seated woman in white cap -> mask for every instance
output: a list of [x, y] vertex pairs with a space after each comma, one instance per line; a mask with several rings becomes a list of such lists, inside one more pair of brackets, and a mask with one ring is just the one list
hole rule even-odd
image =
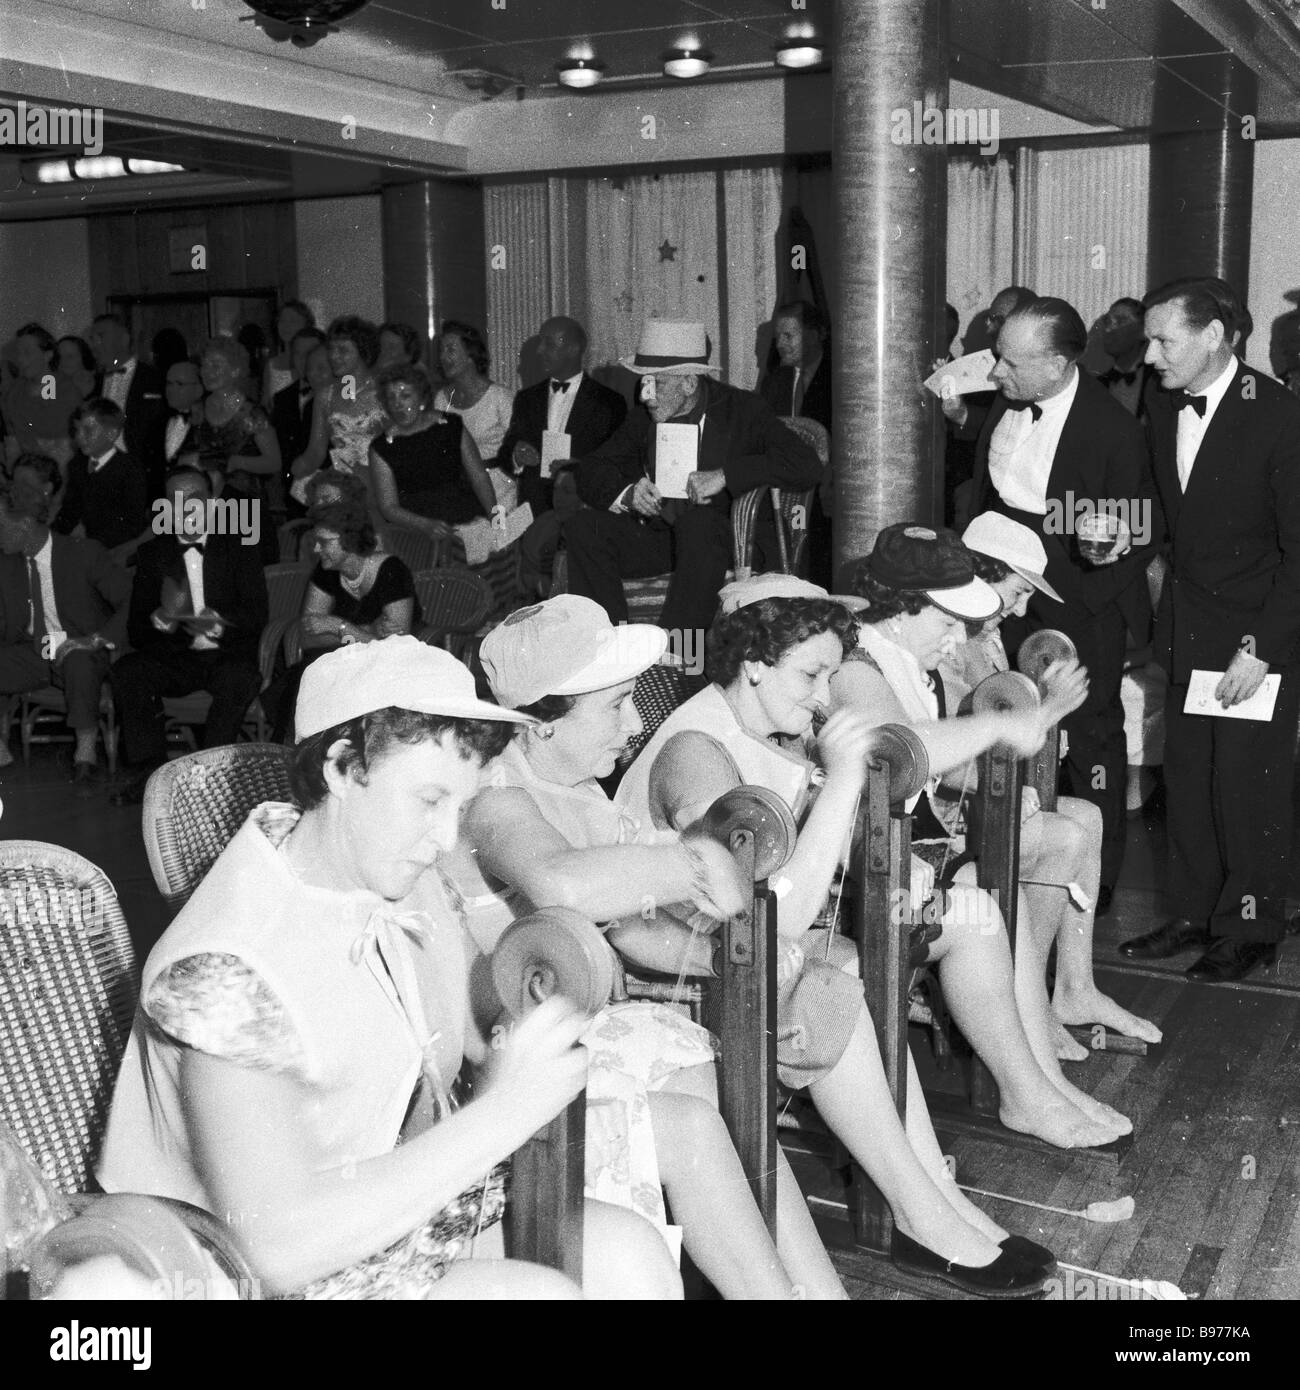
[[[721, 917], [739, 912], [748, 893], [727, 850], [710, 838], [646, 833], [598, 785], [641, 724], [631, 698], [636, 676], [660, 660], [668, 634], [648, 625], [615, 626], [592, 600], [565, 594], [514, 614], [485, 638], [479, 655], [493, 692], [502, 703], [538, 719], [496, 759], [462, 821], [462, 840], [448, 870], [464, 894], [471, 933], [482, 950], [490, 952], [512, 917], [542, 906], [565, 906], [599, 922], [627, 921], [610, 932], [614, 941], [690, 933], [681, 923], [699, 912], [715, 931]], [[593, 1057], [588, 1083], [587, 1194], [629, 1206], [653, 1222], [675, 1248], [677, 1231], [667, 1226], [661, 1184], [694, 1262], [725, 1298], [846, 1297], [783, 1155], [778, 1160], [779, 1245], [774, 1247], [717, 1108], [712, 1039], [708, 1033], [668, 1006], [626, 1001], [603, 1009], [583, 1038]], [[692, 962], [695, 973], [710, 974], [714, 937], [706, 937]]]
[[[765, 575], [723, 589], [723, 612], [710, 629], [705, 668], [713, 683], [670, 715], [626, 773], [616, 799], [643, 823], [684, 831], [697, 824], [717, 797], [739, 784], [763, 785], [786, 799], [800, 828], [795, 849], [774, 884], [785, 959], [778, 973], [777, 1054], [780, 1081], [808, 1093], [826, 1123], [889, 1200], [897, 1226], [892, 1257], [900, 1267], [980, 1293], [1013, 1296], [1037, 1292], [1053, 1264], [1050, 1252], [1008, 1234], [960, 1192], [946, 1168], [917, 1079], [911, 1067], [905, 1124], [895, 1110], [857, 972], [857, 951], [846, 937], [811, 929], [825, 903], [855, 821], [873, 735], [868, 720], [847, 710], [830, 715], [814, 750], [825, 779], [812, 799], [813, 765], [805, 741], [815, 717], [830, 705], [829, 680], [856, 643], [858, 625], [844, 607], [813, 586], [787, 576]], [[1006, 944], [971, 927], [939, 944], [943, 967], [964, 1002], [954, 1009], [971, 1038], [993, 1037], [991, 1065], [1005, 1082], [1004, 1103], [1017, 1128], [1068, 1143], [1097, 1142], [1084, 1118], [1071, 1110], [1038, 1071], [1022, 1035], [1001, 1021], [1015, 1016]], [[684, 953], [682, 941], [637, 940], [619, 946], [641, 965], [676, 971]]]
[[[306, 670], [299, 695], [292, 783], [301, 810], [268, 802], [253, 812], [148, 957], [136, 1020], [118, 1079], [98, 1175], [105, 1190], [153, 1193], [195, 1203], [228, 1221], [268, 1292], [306, 1298], [505, 1298], [578, 1296], [568, 1280], [533, 1265], [500, 1261], [501, 1164], [576, 1095], [586, 1080], [587, 1056], [576, 1044], [588, 1020], [554, 997], [500, 1037], [472, 1100], [456, 1109], [451, 1089], [464, 1060], [485, 1062], [490, 1054], [471, 1024], [463, 923], [437, 865], [456, 840], [460, 811], [478, 790], [482, 768], [526, 718], [476, 699], [470, 672], [448, 654], [400, 636], [330, 652]], [[629, 1212], [589, 1202], [584, 1237], [584, 1290], [594, 1296], [680, 1298], [680, 1280], [652, 1227]]]
[[[1060, 795], [1055, 812], [1039, 812], [1036, 793], [1027, 786], [1022, 794], [1027, 805], [1021, 842], [1021, 880], [1033, 933], [1031, 949], [1045, 960], [1053, 940], [1058, 948], [1052, 1010], [1061, 1025], [1057, 1031], [1057, 1054], [1062, 1060], [1085, 1061], [1090, 1053], [1066, 1031], [1064, 1025], [1103, 1025], [1122, 1034], [1158, 1044], [1163, 1034], [1153, 1023], [1126, 1010], [1096, 987], [1093, 966], [1094, 913], [1099, 891], [1103, 825], [1100, 811], [1091, 801]], [[1023, 615], [1034, 590], [1061, 601], [1044, 576], [1048, 558], [1038, 534], [1002, 513], [986, 512], [972, 520], [961, 539], [972, 555], [977, 576], [989, 584], [1001, 601], [1001, 611], [972, 632], [939, 663], [948, 708], [956, 710], [985, 676], [1010, 668], [999, 630], [1003, 618]], [[948, 772], [948, 780], [973, 791], [978, 779], [970, 766]]]
[[[932, 674], [943, 657], [966, 640], [966, 623], [987, 621], [1002, 610], [998, 595], [974, 573], [974, 559], [953, 533], [902, 523], [881, 530], [871, 554], [854, 567], [850, 588], [866, 602], [856, 649], [830, 681], [834, 708], [855, 711], [871, 723], [906, 722], [927, 746], [932, 781], [910, 801], [914, 856], [928, 863], [950, 895], [939, 952], [950, 935], [955, 943], [973, 931], [986, 947], [996, 947], [1000, 960], [1009, 955], [1000, 915], [989, 895], [975, 885], [975, 864], [954, 865], [961, 847], [954, 843], [952, 822], [961, 802], [952, 808], [941, 793], [940, 780], [954, 768], [960, 774], [981, 752], [1000, 742], [1025, 757], [1042, 746], [1047, 729], [1083, 702], [1087, 677], [1077, 662], [1059, 662], [1046, 673], [1047, 695], [1038, 711], [1018, 718], [993, 712], [966, 718], [947, 717], [942, 680]], [[1014, 1006], [981, 1037], [962, 1018], [961, 990], [951, 986], [946, 968], [939, 969], [945, 996], [965, 1035], [999, 1081], [1003, 1123], [1067, 1147], [1103, 1145], [1132, 1130], [1128, 1118], [1077, 1088], [1063, 1076], [1058, 1055], [1059, 1026], [1051, 1013], [1031, 913], [1021, 894]], [[958, 870], [950, 888], [950, 868]], [[998, 1069], [1013, 1064], [1005, 1077]]]

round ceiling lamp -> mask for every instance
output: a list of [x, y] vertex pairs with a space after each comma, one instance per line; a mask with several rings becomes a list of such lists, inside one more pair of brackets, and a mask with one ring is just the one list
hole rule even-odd
[[821, 44], [810, 38], [790, 38], [777, 46], [775, 56], [776, 64], [785, 68], [794, 70], [814, 67], [822, 63], [825, 57], [825, 49]]
[[559, 81], [564, 85], [576, 89], [587, 89], [596, 86], [603, 78], [608, 66], [603, 62], [594, 58], [568, 58], [564, 62], [556, 64]]
[[339, 23], [351, 17], [367, 5], [370, 0], [244, 0], [249, 8], [255, 11], [254, 15], [240, 18], [253, 20], [272, 40], [279, 42], [288, 41], [301, 48], [311, 46], [336, 30]]
[[663, 70], [665, 75], [682, 80], [696, 78], [708, 72], [713, 60], [713, 53], [705, 49], [680, 46], [670, 49], [663, 57]]

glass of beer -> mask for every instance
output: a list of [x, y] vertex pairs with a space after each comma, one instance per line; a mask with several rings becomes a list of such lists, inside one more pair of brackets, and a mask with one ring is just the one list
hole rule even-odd
[[1118, 518], [1101, 512], [1093, 512], [1080, 518], [1077, 524], [1076, 531], [1080, 551], [1084, 558], [1094, 563], [1104, 560], [1116, 549], [1120, 539], [1120, 523]]

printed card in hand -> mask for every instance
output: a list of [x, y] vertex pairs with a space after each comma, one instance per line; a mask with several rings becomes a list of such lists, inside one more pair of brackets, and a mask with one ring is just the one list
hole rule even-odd
[[572, 438], [567, 432], [548, 430], [543, 431], [540, 459], [540, 477], [551, 478], [555, 464], [569, 461]]
[[996, 386], [988, 379], [996, 360], [991, 349], [987, 349], [957, 358], [940, 367], [925, 380], [924, 385], [937, 397], [942, 397], [945, 381], [951, 380], [953, 393], [960, 396], [994, 390]]
[[1214, 693], [1225, 673], [1193, 669], [1184, 706], [1184, 713], [1267, 722], [1271, 720], [1280, 684], [1280, 674], [1266, 675], [1261, 685], [1250, 698], [1225, 709]]
[[698, 458], [700, 431], [696, 425], [661, 423], [656, 426], [655, 445], [655, 483], [663, 499], [687, 499], [687, 479], [698, 470]]

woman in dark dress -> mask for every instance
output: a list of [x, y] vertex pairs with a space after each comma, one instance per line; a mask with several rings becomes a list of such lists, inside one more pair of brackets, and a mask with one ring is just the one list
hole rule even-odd
[[303, 658], [270, 686], [262, 698], [278, 741], [288, 733], [303, 671], [315, 659], [336, 647], [410, 633], [418, 618], [412, 575], [400, 558], [382, 552], [364, 507], [344, 503], [315, 508], [308, 514], [314, 529], [314, 549], [318, 563], [309, 580], [301, 616]]
[[433, 410], [433, 388], [421, 367], [401, 363], [381, 375], [378, 394], [389, 421], [388, 429], [371, 443], [370, 464], [375, 503], [384, 521], [417, 530], [444, 544], [454, 541], [454, 528], [491, 515], [496, 498], [473, 439], [457, 415]]

